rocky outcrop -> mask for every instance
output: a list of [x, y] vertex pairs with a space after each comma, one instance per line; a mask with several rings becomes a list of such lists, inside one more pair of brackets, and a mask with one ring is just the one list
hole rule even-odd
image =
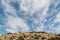
[[60, 35], [50, 33], [42, 32], [29, 32], [23, 33], [17, 32], [19, 33], [11, 33], [0, 35], [0, 40], [60, 40]]

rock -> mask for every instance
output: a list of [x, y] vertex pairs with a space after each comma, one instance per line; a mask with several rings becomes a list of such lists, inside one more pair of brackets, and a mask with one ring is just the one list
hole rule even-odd
[[19, 33], [11, 33], [0, 35], [0, 40], [60, 40], [60, 35], [56, 34], [49, 33], [43, 32], [29, 32], [23, 33], [17, 32]]

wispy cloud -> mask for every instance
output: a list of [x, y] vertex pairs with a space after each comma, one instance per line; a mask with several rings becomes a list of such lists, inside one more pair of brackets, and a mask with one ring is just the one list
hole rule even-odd
[[[43, 9], [43, 12], [42, 13], [38, 12], [39, 15], [40, 15], [40, 18], [37, 21], [34, 20], [35, 18], [33, 18], [34, 22], [33, 24], [35, 23], [37, 24], [36, 22], [38, 22], [39, 23], [40, 22], [39, 27], [37, 27], [37, 30], [40, 31], [44, 29], [44, 23], [42, 23], [45, 19], [46, 16], [47, 16], [47, 13], [46, 13], [48, 9], [48, 7], [50, 3], [50, 0], [45, 0], [43, 1], [43, 0], [34, 0], [32, 1], [32, 0], [29, 0], [26, 2], [26, 1], [23, 0], [21, 1], [22, 3], [21, 3], [21, 10], [26, 12], [26, 13], [28, 13], [27, 15], [29, 15], [29, 14], [33, 16], [33, 15], [35, 11], [42, 10]], [[19, 16], [17, 16], [17, 13], [16, 10], [11, 5], [9, 5], [9, 3], [10, 1], [8, 1], [6, 0], [6, 1], [2, 1], [2, 3], [5, 8], [5, 14], [7, 16], [7, 19], [5, 23], [6, 26], [6, 31], [14, 32], [13, 31], [15, 32], [20, 30], [18, 30], [20, 28], [22, 32], [29, 31], [29, 28], [31, 27], [27, 26], [27, 24], [25, 22], [22, 18], [19, 18]], [[33, 5], [30, 4], [31, 1]], [[27, 3], [31, 5], [28, 5], [26, 3]], [[32, 6], [31, 8], [29, 6]], [[29, 10], [31, 13], [29, 13]], [[32, 11], [34, 12], [32, 13]], [[34, 27], [34, 25], [32, 27]], [[22, 5], [24, 5], [22, 6]], [[31, 10], [33, 10], [31, 11]], [[22, 14], [20, 13], [20, 14]], [[12, 14], [10, 15], [10, 14]], [[40, 21], [38, 22], [38, 21]], [[29, 24], [29, 25], [31, 25]], [[44, 9], [43, 8], [44, 8]], [[32, 14], [31, 13], [32, 13]], [[36, 13], [37, 14], [37, 13]], [[13, 16], [14, 15], [14, 16]], [[38, 15], [37, 15], [38, 16]], [[27, 21], [28, 21], [28, 20]], [[36, 31], [36, 30], [35, 31]]]
[[54, 23], [60, 22], [60, 11], [58, 14], [57, 12], [56, 19], [54, 21], [56, 22]]
[[[21, 31], [22, 32], [26, 32], [30, 29], [29, 28], [26, 24], [23, 19], [19, 18], [16, 14], [16, 10], [10, 5], [8, 4], [10, 3], [6, 3], [5, 1], [2, 1], [2, 3], [5, 8], [4, 11], [5, 9], [5, 14], [7, 18], [6, 21], [5, 23], [4, 21], [5, 25], [6, 29], [5, 27], [6, 31], [11, 32], [16, 32]], [[20, 31], [19, 29], [20, 27]], [[6, 1], [7, 1], [8, 0], [6, 0]]]
[[[57, 8], [57, 7], [59, 3], [55, 1], [52, 1], [52, 0], [10, 0], [8, 1], [8, 0], [2, 0], [2, 4], [4, 6], [4, 13], [6, 17], [6, 21], [4, 22], [4, 27], [7, 32], [12, 32], [13, 33], [13, 32], [18, 32], [18, 31], [21, 31], [21, 32], [29, 32], [31, 29], [34, 29], [32, 31], [34, 30], [34, 31], [47, 31], [47, 32], [53, 32], [54, 29], [54, 33], [56, 31], [59, 32], [58, 30], [59, 30], [59, 27], [60, 25], [57, 28], [55, 28], [55, 23], [59, 22], [60, 21], [60, 12], [58, 13], [58, 10], [59, 8]], [[19, 10], [16, 10], [16, 6], [14, 7], [13, 5], [14, 5], [14, 3], [16, 4], [16, 1], [19, 6]], [[11, 1], [12, 1], [12, 4], [11, 4]], [[23, 12], [21, 13], [21, 11]], [[24, 19], [22, 17], [24, 17]], [[22, 17], [19, 16], [22, 16]], [[15, 2], [13, 3], [13, 2]], [[56, 5], [55, 4], [56, 3]]]
[[8, 17], [7, 24], [9, 26], [11, 27], [9, 28], [15, 29], [19, 30], [17, 29], [21, 28], [21, 32], [25, 32], [29, 30], [29, 28], [24, 21], [25, 20], [20, 19], [22, 18], [14, 17]]

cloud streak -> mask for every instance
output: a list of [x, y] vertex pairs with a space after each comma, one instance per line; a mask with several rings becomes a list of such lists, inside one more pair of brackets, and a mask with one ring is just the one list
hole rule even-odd
[[[8, 0], [2, 0], [2, 4], [4, 8], [4, 13], [6, 17], [6, 20], [3, 22], [4, 23], [4, 29], [5, 29], [5, 31], [7, 31], [7, 32], [12, 32], [12, 33], [21, 31], [20, 32], [30, 32], [30, 31], [45, 31], [45, 32], [51, 32], [54, 33], [54, 32], [60, 33], [58, 30], [60, 30], [59, 28], [60, 24], [59, 24], [60, 23], [60, 13], [59, 10], [60, 10], [60, 7], [58, 7], [60, 3], [58, 1], [54, 0], [52, 1], [52, 0], [18, 0], [16, 1], [16, 0], [10, 0], [8, 1]], [[56, 27], [55, 27], [56, 24]], [[58, 12], [59, 12], [59, 13]], [[3, 20], [3, 19], [2, 20]], [[58, 22], [59, 22], [59, 23]], [[59, 24], [59, 25], [58, 24]], [[58, 26], [57, 26], [58, 25]]]

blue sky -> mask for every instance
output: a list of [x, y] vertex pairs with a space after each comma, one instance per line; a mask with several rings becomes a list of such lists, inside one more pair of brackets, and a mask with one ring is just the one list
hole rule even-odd
[[41, 31], [55, 33], [60, 33], [59, 29], [60, 31], [60, 0], [0, 0], [0, 34], [2, 34], [10, 32], [12, 33], [17, 32], [26, 32], [37, 31], [35, 32]]

